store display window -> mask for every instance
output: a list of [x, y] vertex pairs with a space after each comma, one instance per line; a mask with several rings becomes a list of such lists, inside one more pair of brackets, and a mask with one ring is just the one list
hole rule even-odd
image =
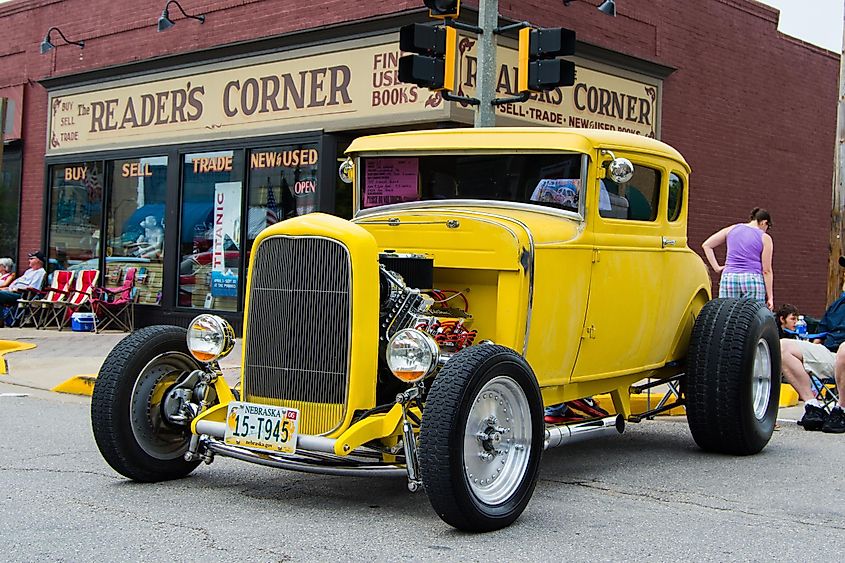
[[0, 161], [0, 257], [10, 257], [17, 263], [18, 255], [18, 241], [21, 187], [21, 150], [7, 148], [3, 153], [2, 163]]
[[104, 178], [102, 161], [55, 165], [50, 168], [50, 196], [48, 272], [58, 269], [97, 269], [99, 266]]
[[136, 299], [139, 304], [160, 305], [163, 280], [165, 225], [165, 200], [167, 188], [167, 169], [168, 159], [165, 155], [110, 161], [107, 165], [110, 171], [111, 186], [107, 219], [107, 236], [104, 280], [107, 287], [120, 286], [128, 268], [135, 268]]
[[219, 150], [184, 155], [182, 165], [182, 203], [180, 225], [180, 253], [178, 306], [187, 307], [236, 311], [238, 302], [239, 270], [242, 258], [240, 234], [241, 229], [242, 180], [244, 175], [243, 150]]
[[249, 150], [249, 192], [247, 240], [247, 247], [251, 248], [253, 242], [262, 229], [279, 221], [313, 212], [318, 209], [318, 190], [317, 179], [320, 154], [317, 143], [304, 143]]

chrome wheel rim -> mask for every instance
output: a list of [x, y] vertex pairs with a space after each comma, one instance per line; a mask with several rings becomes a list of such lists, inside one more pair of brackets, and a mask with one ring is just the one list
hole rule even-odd
[[770, 351], [768, 344], [764, 339], [759, 339], [755, 349], [752, 378], [752, 388], [753, 406], [755, 417], [759, 420], [763, 419], [767, 412], [771, 393], [772, 381], [772, 369]]
[[499, 376], [486, 383], [473, 399], [465, 427], [463, 455], [465, 477], [472, 493], [480, 501], [489, 505], [499, 505], [511, 497], [522, 481], [527, 470], [531, 447], [531, 415], [528, 401], [522, 389], [515, 380], [507, 376]]
[[175, 428], [165, 421], [161, 406], [167, 390], [182, 376], [197, 368], [195, 361], [183, 353], [170, 352], [155, 357], [142, 369], [134, 385], [130, 401], [130, 422], [133, 434], [138, 444], [145, 453], [156, 459], [167, 460], [178, 458], [184, 455], [189, 443], [189, 432], [182, 428]]

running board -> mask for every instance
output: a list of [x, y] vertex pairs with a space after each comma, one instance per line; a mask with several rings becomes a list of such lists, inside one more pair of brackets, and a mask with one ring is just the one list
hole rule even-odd
[[623, 433], [625, 426], [625, 419], [620, 415], [560, 425], [546, 425], [545, 432], [544, 449], [548, 449], [566, 444], [578, 442], [606, 435]]

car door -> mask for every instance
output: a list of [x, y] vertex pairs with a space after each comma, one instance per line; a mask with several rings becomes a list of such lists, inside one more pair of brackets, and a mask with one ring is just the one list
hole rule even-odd
[[599, 205], [589, 212], [594, 234], [590, 289], [584, 327], [572, 380], [587, 380], [609, 375], [635, 372], [661, 362], [660, 354], [653, 346], [654, 336], [660, 328], [661, 294], [664, 290], [664, 243], [665, 213], [660, 213], [660, 197], [665, 175], [663, 169], [647, 158], [616, 153], [630, 159], [634, 165], [634, 176], [627, 182], [619, 185], [608, 178], [596, 178], [592, 189], [598, 190]]

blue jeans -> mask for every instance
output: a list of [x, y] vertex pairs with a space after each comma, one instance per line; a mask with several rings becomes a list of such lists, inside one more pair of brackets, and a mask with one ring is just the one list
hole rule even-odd
[[15, 292], [3, 290], [0, 293], [0, 305], [12, 305], [16, 304], [18, 300], [21, 296], [21, 294]]

